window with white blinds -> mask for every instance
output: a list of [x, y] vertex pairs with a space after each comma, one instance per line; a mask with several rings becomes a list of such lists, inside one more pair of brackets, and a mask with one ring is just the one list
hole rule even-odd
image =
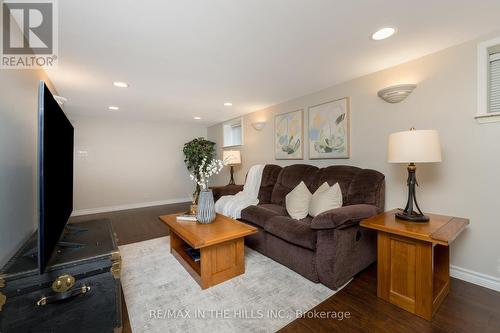
[[242, 118], [238, 118], [227, 122], [223, 126], [223, 147], [227, 147], [243, 145], [243, 125]]
[[489, 55], [489, 73], [488, 102], [488, 112], [491, 113], [496, 113], [496, 112], [500, 113], [500, 52], [492, 54]]
[[500, 36], [496, 38], [478, 43], [477, 50], [477, 71], [477, 108], [474, 117], [479, 124], [496, 122], [500, 122]]

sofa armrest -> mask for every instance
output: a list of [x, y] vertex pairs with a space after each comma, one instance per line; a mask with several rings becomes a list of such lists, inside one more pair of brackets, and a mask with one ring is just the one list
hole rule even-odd
[[209, 188], [213, 191], [214, 201], [216, 201], [221, 197], [227, 195], [233, 195], [243, 190], [243, 185], [228, 185], [224, 186], [214, 186]]
[[346, 224], [358, 223], [362, 219], [368, 218], [379, 213], [379, 209], [375, 205], [361, 204], [356, 204], [342, 207], [335, 209], [329, 210], [322, 213], [313, 218], [310, 227], [317, 230], [324, 229], [333, 229]]

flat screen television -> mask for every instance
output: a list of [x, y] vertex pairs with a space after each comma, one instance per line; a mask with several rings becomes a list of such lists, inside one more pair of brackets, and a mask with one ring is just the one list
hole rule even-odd
[[40, 273], [44, 272], [48, 262], [59, 240], [73, 209], [73, 172], [74, 128], [44, 82], [40, 80], [39, 87], [38, 112], [38, 211], [39, 215], [38, 236], [38, 266]]

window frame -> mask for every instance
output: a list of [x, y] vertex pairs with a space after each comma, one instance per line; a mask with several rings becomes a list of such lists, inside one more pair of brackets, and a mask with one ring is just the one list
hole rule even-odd
[[480, 123], [485, 123], [500, 122], [500, 112], [489, 112], [489, 66], [490, 60], [489, 49], [500, 45], [500, 36], [480, 43], [478, 44], [477, 53], [478, 74], [477, 75], [478, 80], [477, 87], [477, 112], [474, 118]]
[[[243, 146], [244, 142], [244, 126], [243, 119], [244, 118], [240, 117], [239, 118], [233, 119], [223, 123], [222, 127], [223, 141], [223, 148], [227, 148], [234, 147]], [[231, 142], [226, 142], [226, 129], [229, 128], [233, 128], [236, 127], [240, 127], [240, 131], [241, 133], [240, 137], [240, 141], [239, 143], [235, 143], [234, 139], [232, 137]]]

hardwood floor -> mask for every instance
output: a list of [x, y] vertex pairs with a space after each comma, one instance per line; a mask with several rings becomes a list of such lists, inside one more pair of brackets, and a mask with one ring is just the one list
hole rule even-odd
[[500, 293], [456, 279], [451, 278], [451, 290], [431, 322], [425, 320], [398, 307], [378, 298], [376, 292], [376, 263], [362, 272], [348, 285], [344, 289], [310, 311], [349, 311], [351, 315], [350, 319], [338, 320], [304, 319], [297, 319], [279, 331], [283, 333], [300, 332], [447, 332], [477, 332], [488, 333], [499, 332], [500, 324]]
[[[349, 284], [345, 288], [310, 311], [309, 315], [323, 311], [330, 312], [335, 311], [350, 312], [350, 318], [341, 320], [336, 319], [302, 318], [296, 320], [279, 331], [281, 332], [382, 332], [476, 332], [487, 333], [500, 332], [500, 293], [456, 279], [451, 278], [451, 290], [431, 322], [418, 317], [378, 298], [376, 294], [376, 263], [362, 272]], [[119, 238], [119, 245], [123, 245], [168, 235], [168, 228], [158, 220], [158, 216], [187, 210], [190, 203], [186, 203], [83, 216], [71, 218], [73, 222], [105, 217], [111, 219], [113, 227]], [[127, 333], [131, 332], [125, 303], [123, 307], [124, 313], [123, 319], [124, 327], [123, 332]]]
[[114, 230], [118, 237], [118, 245], [124, 245], [165, 236], [169, 234], [168, 228], [164, 223], [159, 220], [159, 216], [169, 214], [186, 211], [188, 210], [190, 203], [182, 203], [143, 208], [128, 210], [72, 217], [69, 222], [78, 222], [91, 219], [106, 218], [110, 219]]

